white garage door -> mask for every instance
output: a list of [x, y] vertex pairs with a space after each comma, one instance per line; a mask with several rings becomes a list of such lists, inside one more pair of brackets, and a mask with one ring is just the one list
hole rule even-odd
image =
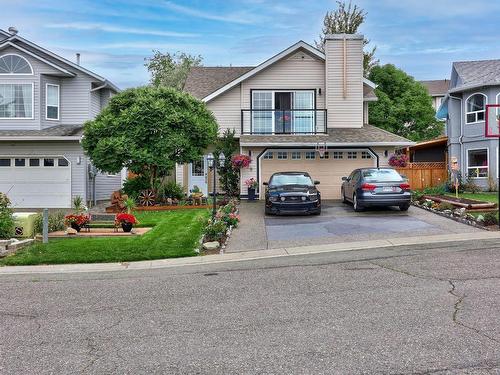
[[348, 176], [353, 169], [376, 166], [376, 162], [372, 155], [366, 151], [358, 150], [341, 150], [337, 151], [331, 150], [325, 153], [324, 157], [320, 158], [318, 152], [310, 151], [292, 150], [294, 151], [269, 151], [261, 158], [261, 182], [268, 181], [271, 175], [276, 172], [295, 171], [304, 172], [308, 172], [314, 180], [320, 180], [319, 189], [323, 199], [340, 199], [341, 185], [343, 176]]
[[13, 208], [66, 208], [71, 207], [71, 166], [66, 158], [59, 156], [20, 156], [13, 158], [0, 156], [0, 191], [6, 193], [10, 200]]

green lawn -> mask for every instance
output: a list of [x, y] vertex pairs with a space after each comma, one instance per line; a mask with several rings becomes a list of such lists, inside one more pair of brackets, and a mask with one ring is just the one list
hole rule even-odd
[[[459, 194], [460, 199], [461, 198], [472, 199], [483, 201], [498, 203], [498, 193], [496, 192], [481, 192], [479, 193], [463, 193]], [[450, 193], [446, 195], [453, 196], [455, 196], [455, 194]]]
[[198, 254], [194, 251], [202, 234], [203, 226], [201, 219], [209, 216], [209, 211], [204, 209], [191, 210], [136, 212], [136, 217], [140, 222], [140, 226], [154, 228], [143, 236], [104, 238], [75, 238], [53, 239], [47, 244], [39, 243], [22, 250], [14, 255], [0, 259], [0, 265], [25, 265], [48, 264], [82, 263], [133, 261], [192, 256]]

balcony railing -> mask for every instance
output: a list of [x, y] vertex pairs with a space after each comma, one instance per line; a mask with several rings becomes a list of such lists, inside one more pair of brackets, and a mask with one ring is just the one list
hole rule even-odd
[[325, 109], [295, 109], [291, 110], [243, 109], [241, 112], [241, 134], [274, 134], [278, 135], [283, 134], [306, 135], [323, 134], [327, 132], [327, 118]]

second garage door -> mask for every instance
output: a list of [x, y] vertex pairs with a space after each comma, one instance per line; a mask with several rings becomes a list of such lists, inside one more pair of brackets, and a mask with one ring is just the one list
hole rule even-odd
[[327, 151], [322, 159], [316, 151], [298, 151], [269, 151], [261, 158], [261, 182], [268, 181], [271, 175], [276, 172], [295, 171], [308, 172], [314, 180], [320, 180], [319, 189], [323, 199], [340, 199], [340, 193], [343, 176], [348, 176], [353, 169], [367, 167], [374, 167], [375, 161], [367, 151]]
[[45, 156], [41, 157], [35, 156], [24, 157], [20, 156], [13, 158], [0, 156], [0, 191], [5, 192], [11, 201], [13, 208], [66, 208], [71, 207], [71, 166], [67, 159], [63, 157]]

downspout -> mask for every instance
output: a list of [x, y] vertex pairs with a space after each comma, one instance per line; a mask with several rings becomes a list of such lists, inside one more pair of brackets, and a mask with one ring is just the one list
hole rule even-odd
[[456, 100], [459, 100], [460, 104], [460, 135], [459, 139], [460, 149], [460, 158], [461, 168], [463, 168], [464, 160], [465, 160], [464, 155], [463, 143], [464, 131], [463, 107], [463, 99], [459, 97], [457, 97], [450, 95], [449, 97]]

